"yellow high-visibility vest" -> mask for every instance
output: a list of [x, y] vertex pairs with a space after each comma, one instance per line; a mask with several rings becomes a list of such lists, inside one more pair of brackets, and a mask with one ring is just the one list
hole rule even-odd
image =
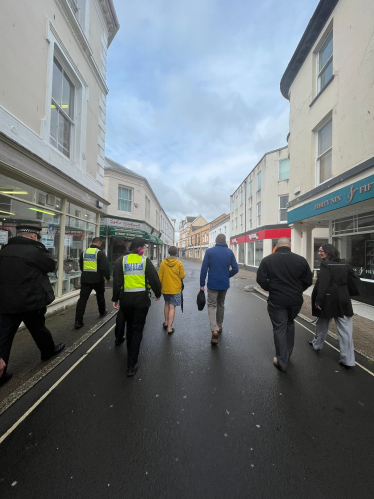
[[132, 292], [145, 291], [146, 289], [145, 268], [146, 270], [146, 257], [144, 256], [134, 254], [130, 254], [123, 257], [123, 265], [124, 283], [123, 290], [126, 292]]
[[89, 248], [84, 252], [83, 257], [83, 271], [92, 272], [97, 272], [98, 268], [97, 267], [97, 256], [100, 250], [95, 248]]

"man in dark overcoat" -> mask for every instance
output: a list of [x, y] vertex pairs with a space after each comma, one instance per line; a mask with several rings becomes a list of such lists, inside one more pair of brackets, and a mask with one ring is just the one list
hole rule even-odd
[[11, 379], [11, 373], [6, 371], [9, 361], [10, 351], [14, 337], [22, 321], [31, 334], [41, 353], [42, 362], [47, 360], [64, 349], [64, 344], [55, 344], [51, 334], [45, 325], [45, 315], [48, 305], [54, 301], [54, 293], [47, 274], [55, 270], [55, 262], [44, 245], [39, 241], [41, 228], [30, 225], [16, 226], [17, 236], [10, 239], [8, 244], [3, 247], [0, 252], [0, 356], [6, 364], [0, 380], [0, 386]]

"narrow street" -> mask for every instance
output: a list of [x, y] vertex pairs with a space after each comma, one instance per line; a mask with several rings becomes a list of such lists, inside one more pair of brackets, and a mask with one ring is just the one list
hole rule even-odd
[[[374, 455], [372, 440], [374, 401], [374, 377], [358, 366], [350, 373], [338, 365], [339, 353], [327, 345], [319, 354], [312, 351], [306, 340], [312, 337], [311, 326], [298, 319], [294, 352], [286, 375], [281, 373], [272, 366], [274, 351], [271, 327], [263, 297], [243, 291], [253, 280], [234, 278], [226, 300], [224, 328], [217, 347], [211, 347], [207, 310], [199, 312], [196, 305], [200, 267], [199, 262], [183, 260], [186, 271], [183, 314], [177, 309], [174, 334], [170, 336], [163, 329], [163, 300], [152, 303], [144, 333], [138, 372], [132, 379], [126, 377], [126, 345], [114, 346], [113, 320], [103, 327], [0, 417], [0, 440], [13, 424], [17, 427], [0, 444], [0, 498], [70, 498], [183, 499], [314, 498], [368, 498], [373, 496], [374, 476], [372, 470]], [[17, 425], [18, 420], [55, 384], [55, 388]], [[356, 360], [372, 372], [374, 367], [358, 354]], [[80, 360], [66, 377], [60, 379]]]

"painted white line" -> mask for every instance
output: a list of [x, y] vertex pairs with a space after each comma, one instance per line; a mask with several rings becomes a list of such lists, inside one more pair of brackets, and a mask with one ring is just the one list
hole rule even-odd
[[115, 325], [113, 325], [87, 352], [62, 376], [59, 380], [38, 399], [18, 420], [9, 430], [0, 437], [0, 445], [19, 425], [19, 424], [25, 420], [29, 414], [31, 414], [36, 407], [64, 380], [87, 356], [104, 338], [108, 335], [110, 331], [114, 329]]
[[[358, 366], [368, 373], [374, 377], [374, 373], [362, 365], [357, 362], [356, 361], [356, 366]], [[296, 323], [301, 326], [305, 329], [311, 333], [315, 336], [315, 333], [310, 329], [296, 320], [295, 321]], [[338, 352], [340, 352], [340, 350], [333, 345], [326, 341], [324, 343], [326, 344]], [[258, 296], [257, 294], [253, 293], [251, 293], [261, 300], [266, 302], [267, 300], [264, 299]]]

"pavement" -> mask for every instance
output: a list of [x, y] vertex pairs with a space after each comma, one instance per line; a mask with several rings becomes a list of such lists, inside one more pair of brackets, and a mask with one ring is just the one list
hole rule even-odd
[[160, 499], [246, 499], [250, 498], [293, 499], [369, 498], [373, 496], [374, 478], [372, 467], [374, 452], [371, 440], [374, 405], [374, 375], [372, 367], [363, 356], [356, 355], [360, 366], [349, 372], [338, 365], [337, 343], [332, 337], [321, 353], [315, 353], [306, 341], [313, 337], [313, 329], [307, 321], [297, 320], [294, 352], [286, 374], [280, 373], [272, 364], [274, 349], [271, 326], [266, 310], [266, 299], [256, 293], [246, 293], [243, 288], [254, 283], [254, 278], [234, 277], [227, 295], [224, 328], [217, 347], [211, 347], [207, 310], [197, 311], [196, 298], [199, 288], [199, 263], [183, 260], [186, 271], [183, 313], [177, 309], [174, 335], [168, 335], [163, 328], [163, 302], [152, 302], [144, 332], [137, 375], [133, 378], [126, 378], [126, 345], [114, 346], [114, 317], [108, 321], [0, 416], [0, 498], [29, 498], [78, 499], [92, 498]]
[[48, 361], [42, 362], [40, 358], [40, 352], [26, 328], [20, 328], [15, 337], [12, 347], [8, 370], [13, 373], [13, 377], [7, 384], [0, 388], [0, 414], [26, 391], [43, 377], [95, 331], [109, 320], [115, 312], [110, 301], [112, 294], [112, 288], [106, 288], [106, 301], [108, 313], [104, 318], [100, 318], [96, 301], [96, 296], [93, 292], [88, 301], [84, 319], [84, 326], [78, 330], [74, 329], [75, 315], [75, 305], [64, 310], [46, 317], [46, 326], [51, 332], [55, 343], [65, 343], [65, 349], [58, 358], [53, 357]]

